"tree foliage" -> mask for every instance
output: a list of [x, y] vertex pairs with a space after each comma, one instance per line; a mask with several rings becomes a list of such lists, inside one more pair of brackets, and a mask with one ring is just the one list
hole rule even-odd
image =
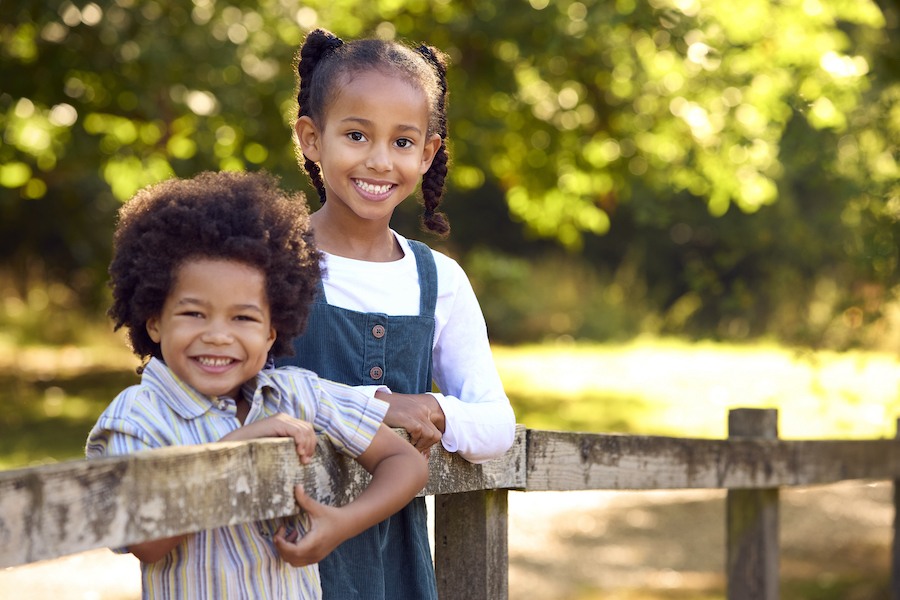
[[[810, 326], [808, 301], [825, 278], [837, 287], [858, 285], [838, 302], [840, 312], [856, 306], [871, 321], [881, 314], [865, 308], [857, 290], [887, 289], [896, 283], [896, 222], [900, 212], [897, 141], [900, 130], [899, 6], [886, 0], [716, 0], [329, 0], [193, 0], [109, 0], [90, 2], [24, 0], [0, 5], [0, 232], [0, 252], [23, 286], [35, 268], [86, 293], [102, 286], [116, 207], [140, 187], [172, 175], [187, 176], [204, 169], [267, 168], [295, 189], [307, 185], [297, 167], [290, 132], [294, 102], [293, 57], [306, 30], [322, 25], [349, 39], [365, 35], [430, 42], [450, 54], [450, 137], [453, 155], [448, 206], [503, 193], [502, 209], [530, 236], [550, 239], [616, 271], [637, 263], [657, 306], [688, 315], [672, 322], [716, 330], [743, 318], [756, 333]], [[521, 240], [506, 250], [527, 255]]]

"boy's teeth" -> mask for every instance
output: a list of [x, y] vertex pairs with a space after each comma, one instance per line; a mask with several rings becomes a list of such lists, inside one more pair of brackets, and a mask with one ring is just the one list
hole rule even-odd
[[366, 182], [360, 180], [356, 180], [356, 183], [360, 188], [369, 193], [376, 194], [383, 194], [389, 191], [392, 186], [390, 184], [382, 185], [373, 185]]
[[211, 366], [215, 367], [224, 366], [233, 362], [233, 359], [227, 358], [219, 358], [197, 357], [198, 362], [205, 366]]

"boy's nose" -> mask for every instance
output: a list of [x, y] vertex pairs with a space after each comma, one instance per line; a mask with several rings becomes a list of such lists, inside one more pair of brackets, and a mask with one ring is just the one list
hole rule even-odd
[[225, 326], [213, 324], [203, 334], [202, 340], [206, 343], [217, 345], [222, 345], [231, 343], [233, 341], [233, 337]]

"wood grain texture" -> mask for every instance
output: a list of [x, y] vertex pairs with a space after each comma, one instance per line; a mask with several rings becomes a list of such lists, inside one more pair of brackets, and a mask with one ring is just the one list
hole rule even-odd
[[[779, 564], [780, 558], [779, 535], [779, 488], [768, 489], [731, 489], [727, 491], [726, 508], [726, 564], [727, 600], [777, 600], [779, 596]], [[776, 409], [734, 409], [729, 412], [729, 439], [741, 436], [751, 436], [764, 439], [778, 439], [777, 421], [778, 414]]]
[[[355, 461], [337, 453], [321, 435], [311, 465], [300, 465], [291, 440], [276, 439], [165, 448], [118, 457], [76, 461], [35, 468], [0, 473], [0, 569], [102, 547], [116, 547], [194, 531], [295, 514], [294, 486], [301, 482], [309, 495], [321, 502], [340, 507], [363, 491], [371, 478]], [[436, 445], [430, 454], [430, 481], [420, 495], [502, 488], [524, 488], [525, 430], [520, 425], [514, 446], [502, 457], [476, 466]]]
[[439, 495], [435, 497], [435, 566], [438, 597], [442, 600], [506, 600], [508, 596], [508, 490], [483, 490], [456, 494]]
[[766, 488], [823, 484], [852, 479], [900, 479], [900, 442], [888, 439], [843, 441], [801, 441], [743, 438], [723, 440], [528, 430], [527, 443], [527, 491], [690, 489], [711, 489]]

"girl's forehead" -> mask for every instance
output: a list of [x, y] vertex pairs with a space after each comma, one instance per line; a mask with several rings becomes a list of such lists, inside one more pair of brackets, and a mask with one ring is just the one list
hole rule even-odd
[[405, 118], [421, 118], [428, 122], [430, 109], [428, 96], [422, 88], [408, 78], [396, 73], [384, 73], [377, 70], [349, 75], [337, 85], [325, 113], [326, 120], [345, 117], [344, 112], [379, 112], [387, 110], [392, 111]]

